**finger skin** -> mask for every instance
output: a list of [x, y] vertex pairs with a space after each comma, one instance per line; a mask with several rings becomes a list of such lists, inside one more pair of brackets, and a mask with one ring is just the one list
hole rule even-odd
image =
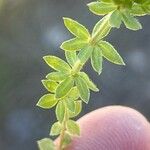
[[86, 115], [80, 119], [78, 121], [79, 124], [81, 129], [81, 136], [79, 137], [74, 137], [72, 142], [71, 145], [65, 150], [150, 150], [150, 125], [146, 119], [140, 113], [133, 109], [127, 107], [117, 106], [108, 106], [110, 107], [105, 107], [92, 112]]

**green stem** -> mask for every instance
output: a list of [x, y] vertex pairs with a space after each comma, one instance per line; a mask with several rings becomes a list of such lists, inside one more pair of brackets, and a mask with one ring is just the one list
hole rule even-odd
[[[90, 41], [91, 46], [92, 45], [95, 45], [103, 36], [107, 30], [111, 29], [111, 28], [108, 22], [109, 16], [108, 14], [103, 21], [101, 25], [101, 29], [100, 27], [98, 30], [93, 36]], [[59, 138], [60, 138], [58, 149], [59, 150], [63, 150], [63, 144], [66, 128], [66, 122], [68, 117], [67, 114], [67, 110], [66, 110], [64, 119], [62, 123], [62, 130]], [[81, 70], [88, 60], [90, 55], [87, 55], [87, 58], [85, 62], [83, 64], [80, 59], [78, 60], [77, 61], [73, 67], [72, 71], [71, 72], [72, 75], [76, 75]]]
[[67, 111], [66, 109], [64, 119], [62, 123], [62, 130], [60, 135], [59, 140], [58, 150], [63, 150], [63, 143], [66, 130], [66, 124], [68, 116]]
[[60, 140], [58, 148], [58, 150], [62, 150], [63, 143], [65, 132], [65, 127], [64, 125], [60, 135]]
[[83, 65], [79, 59], [78, 59], [74, 66], [73, 65], [72, 73], [71, 71], [72, 75], [76, 75], [82, 68], [84, 64]]

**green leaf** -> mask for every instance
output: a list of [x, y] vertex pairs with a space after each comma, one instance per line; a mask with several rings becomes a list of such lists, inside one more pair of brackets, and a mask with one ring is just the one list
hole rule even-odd
[[69, 110], [73, 112], [75, 111], [75, 104], [74, 100], [70, 99], [68, 99], [64, 102], [66, 102], [66, 105]]
[[64, 23], [68, 30], [74, 35], [80, 38], [87, 39], [91, 36], [90, 35], [87, 29], [82, 25], [76, 21], [72, 19], [68, 18], [64, 18], [66, 17], [62, 18], [64, 19]]
[[57, 102], [57, 99], [54, 98], [56, 97], [52, 94], [47, 94], [43, 96], [42, 96], [38, 102], [37, 105], [38, 106], [45, 109], [49, 109], [55, 106]]
[[97, 74], [101, 74], [102, 70], [102, 64], [103, 60], [102, 56], [102, 52], [99, 47], [96, 46], [93, 51], [91, 58], [91, 62], [93, 69], [97, 72], [99, 73]]
[[55, 111], [57, 119], [59, 122], [62, 122], [64, 118], [65, 112], [65, 104], [61, 101], [57, 104], [56, 109], [56, 113]]
[[98, 0], [106, 3], [112, 3], [112, 0]]
[[88, 45], [85, 47], [79, 52], [78, 57], [80, 59], [81, 63], [83, 63], [84, 64], [90, 57], [92, 53], [93, 49], [93, 47], [89, 45]]
[[147, 2], [142, 5], [143, 10], [145, 11], [147, 15], [150, 15], [150, 1]]
[[56, 89], [58, 85], [59, 84], [55, 82], [50, 80], [42, 80], [42, 83], [46, 89], [50, 92], [55, 93]]
[[142, 5], [136, 4], [135, 4], [132, 6], [131, 13], [132, 14], [135, 16], [142, 16], [146, 15], [146, 13], [142, 7]]
[[88, 87], [85, 81], [79, 76], [80, 77], [75, 78], [75, 82], [80, 94], [81, 99], [86, 103], [88, 103], [89, 102], [90, 92]]
[[38, 144], [39, 149], [42, 150], [55, 150], [55, 146], [52, 140], [48, 138], [43, 138], [45, 139], [40, 140], [37, 142]]
[[80, 129], [79, 126], [76, 122], [72, 120], [68, 120], [66, 123], [66, 127], [68, 132], [73, 135], [78, 135], [79, 137], [80, 133]]
[[59, 135], [62, 129], [62, 125], [59, 123], [61, 122], [57, 122], [53, 124], [51, 128], [50, 135], [53, 136]]
[[150, 7], [150, 1], [148, 0], [143, 0], [143, 5], [148, 5], [146, 6]]
[[111, 29], [111, 27], [109, 23], [109, 16], [107, 16], [103, 17], [100, 21], [98, 21], [94, 27], [92, 34], [92, 38], [93, 37], [96, 35], [98, 35], [97, 39], [95, 40], [100, 41], [98, 40], [102, 39], [108, 35]]
[[117, 6], [112, 3], [97, 2], [92, 2], [88, 4], [88, 6], [91, 12], [92, 12], [97, 15], [103, 15], [107, 14], [116, 9], [117, 9]]
[[83, 72], [80, 72], [79, 75], [86, 83], [88, 87], [92, 90], [96, 92], [100, 91], [99, 90], [96, 86], [91, 80], [87, 74]]
[[68, 51], [75, 51], [80, 50], [89, 42], [86, 40], [78, 38], [75, 38], [64, 42], [63, 42], [61, 46], [59, 47], [62, 49]]
[[119, 54], [111, 44], [105, 41], [101, 41], [99, 44], [100, 48], [102, 49], [102, 53], [105, 58], [111, 62], [119, 65], [125, 65], [124, 61], [123, 60]]
[[76, 100], [78, 99], [80, 95], [79, 96], [79, 91], [77, 87], [73, 87], [70, 91], [67, 96], [69, 99]]
[[63, 141], [63, 145], [62, 148], [64, 149], [71, 143], [72, 139], [71, 140], [71, 135], [70, 135], [66, 133], [65, 133]]
[[61, 98], [65, 96], [66, 94], [67, 96], [67, 94], [71, 89], [74, 85], [74, 81], [72, 77], [67, 77], [66, 79], [59, 84], [56, 90], [56, 98]]
[[110, 17], [109, 22], [112, 27], [120, 28], [120, 27], [122, 20], [121, 21], [122, 17], [121, 14], [119, 10], [117, 10], [113, 12]]
[[70, 73], [66, 74], [68, 73], [58, 72], [53, 72], [49, 73], [46, 77], [48, 79], [53, 81], [57, 81], [58, 82], [63, 80], [66, 79], [66, 78], [69, 74]]
[[150, 7], [150, 1], [148, 0], [143, 0], [143, 4], [141, 5]]
[[69, 118], [71, 118], [75, 117], [79, 115], [82, 109], [82, 101], [81, 100], [79, 101], [75, 101], [75, 111], [74, 112], [70, 111], [68, 111]]
[[126, 9], [124, 8], [129, 9], [132, 7], [133, 2], [132, 1], [134, 0], [113, 0], [113, 1], [117, 6], [121, 6], [121, 9]]
[[78, 58], [76, 52], [77, 51], [71, 51], [73, 52], [67, 51], [65, 51], [65, 55], [68, 63], [72, 66], [74, 66], [74, 65]]
[[150, 1], [145, 2], [142, 6], [142, 7], [146, 14], [150, 15]]
[[49, 66], [55, 70], [63, 72], [69, 72], [71, 69], [69, 65], [63, 60], [55, 56], [52, 56], [48, 55], [50, 56], [45, 56], [43, 57], [45, 61]]
[[122, 19], [124, 23], [127, 28], [133, 30], [137, 30], [142, 29], [142, 26], [139, 21], [135, 18], [128, 12], [126, 11], [127, 12], [123, 12], [122, 15]]
[[135, 2], [141, 4], [145, 3], [145, 2], [149, 0], [132, 0]]

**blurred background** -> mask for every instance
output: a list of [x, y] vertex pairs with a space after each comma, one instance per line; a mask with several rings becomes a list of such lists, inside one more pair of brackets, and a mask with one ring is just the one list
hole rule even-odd
[[[53, 111], [43, 110], [35, 106], [38, 100], [46, 91], [43, 87], [40, 81], [47, 73], [51, 71], [42, 59], [43, 55], [52, 54], [65, 58], [62, 50], [59, 49], [60, 43], [72, 37], [64, 27], [62, 19], [63, 16], [70, 17], [80, 22], [90, 29], [92, 29], [94, 25], [100, 18], [90, 13], [87, 8], [86, 3], [91, 1], [89, 0], [0, 0], [0, 150], [37, 150], [36, 141], [44, 137], [48, 137], [50, 126], [55, 120], [55, 116]], [[89, 105], [85, 106], [81, 114], [81, 116], [88, 112], [101, 107], [111, 105], [120, 105], [129, 106], [138, 110], [150, 120], [150, 25], [150, 17], [144, 17], [140, 19], [143, 25], [143, 30], [135, 32], [127, 30], [123, 27], [119, 30], [114, 29], [111, 34], [107, 39], [109, 41], [116, 47], [124, 59], [127, 65], [124, 67], [114, 65], [104, 60], [103, 74], [99, 76], [92, 70], [90, 65], [86, 66], [85, 69], [101, 89], [101, 93], [92, 93]]]

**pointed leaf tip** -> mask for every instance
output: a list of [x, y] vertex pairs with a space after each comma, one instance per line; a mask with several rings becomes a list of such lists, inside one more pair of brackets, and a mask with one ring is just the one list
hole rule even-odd
[[45, 88], [50, 92], [55, 93], [56, 89], [58, 85], [59, 84], [54, 81], [50, 80], [41, 80], [42, 83]]
[[107, 3], [96, 1], [98, 2], [92, 2], [88, 4], [89, 10], [93, 13], [97, 15], [105, 15], [109, 13], [117, 8], [117, 6], [112, 3]]
[[85, 81], [79, 76], [80, 77], [75, 78], [75, 82], [80, 94], [81, 99], [87, 104], [88, 104], [90, 96], [90, 92], [88, 87]]
[[67, 51], [72, 51], [70, 52], [74, 51], [78, 51], [82, 49], [88, 42], [89, 41], [79, 38], [75, 38], [68, 40], [62, 43], [60, 47], [61, 49]]
[[69, 72], [71, 69], [71, 68], [65, 61], [58, 57], [49, 55], [47, 56], [45, 56], [43, 57], [46, 63], [52, 68], [57, 71], [65, 72]]
[[96, 46], [93, 51], [91, 58], [91, 63], [94, 70], [100, 75], [102, 71], [102, 66], [103, 62], [102, 51], [100, 48], [101, 47]]
[[49, 109], [55, 106], [57, 102], [57, 98], [56, 100], [53, 94], [44, 94], [46, 95], [42, 96], [36, 105], [36, 106], [40, 107], [44, 109]]
[[100, 48], [102, 49], [102, 53], [105, 58], [111, 62], [118, 65], [125, 65], [125, 64], [122, 58], [119, 54], [111, 44], [105, 41], [101, 41], [99, 44]]
[[55, 146], [52, 140], [48, 138], [44, 138], [44, 139], [37, 141], [39, 149], [42, 150], [55, 150]]
[[142, 25], [141, 24], [138, 20], [139, 19], [137, 19], [131, 14], [127, 11], [125, 12], [123, 12], [122, 15], [122, 19], [126, 27], [127, 28], [131, 30], [135, 30], [134, 31], [142, 29]]
[[73, 19], [64, 17], [63, 20], [64, 18], [64, 23], [67, 29], [74, 35], [80, 38], [84, 39], [88, 39], [90, 36], [89, 31], [81, 24], [74, 20]]
[[85, 81], [89, 89], [91, 89], [93, 91], [98, 92], [99, 90], [97, 87], [89, 77], [85, 72], [80, 72], [79, 74], [81, 78]]
[[55, 122], [52, 126], [50, 131], [50, 135], [53, 136], [59, 135], [61, 131], [62, 127], [63, 126], [59, 123], [61, 122]]
[[66, 124], [67, 130], [70, 134], [74, 135], [78, 135], [79, 137], [80, 133], [80, 129], [79, 126], [76, 122], [72, 120], [68, 120]]

